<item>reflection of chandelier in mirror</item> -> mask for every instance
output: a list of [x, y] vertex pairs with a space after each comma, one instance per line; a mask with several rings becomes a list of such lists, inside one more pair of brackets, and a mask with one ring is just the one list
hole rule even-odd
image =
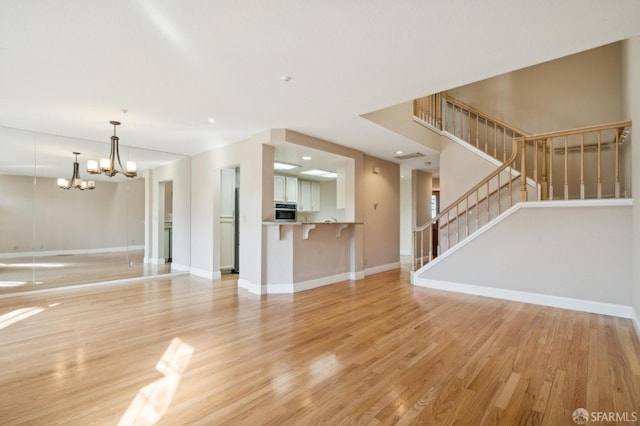
[[95, 189], [95, 182], [90, 180], [91, 181], [85, 181], [80, 178], [79, 171], [79, 164], [77, 158], [80, 153], [78, 152], [72, 152], [75, 156], [75, 160], [73, 164], [73, 174], [71, 179], [60, 178], [57, 180], [57, 184], [60, 188], [65, 189], [75, 188], [77, 189], [84, 190], [86, 189], [91, 190]]
[[[118, 172], [128, 177], [137, 177], [136, 163], [132, 161], [126, 161], [126, 170], [122, 165], [120, 158], [119, 147], [119, 139], [116, 135], [116, 126], [120, 125], [121, 123], [117, 121], [109, 121], [114, 127], [114, 133], [111, 137], [111, 148], [109, 158], [102, 158], [98, 161], [94, 160], [87, 160], [87, 172], [94, 174], [98, 174], [103, 173], [108, 176], [113, 178]], [[119, 167], [117, 170], [116, 166], [116, 160]]]

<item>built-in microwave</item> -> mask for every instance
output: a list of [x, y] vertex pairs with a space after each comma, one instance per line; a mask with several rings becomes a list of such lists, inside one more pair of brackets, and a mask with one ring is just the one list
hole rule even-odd
[[274, 221], [279, 222], [297, 222], [297, 203], [278, 202], [274, 202]]

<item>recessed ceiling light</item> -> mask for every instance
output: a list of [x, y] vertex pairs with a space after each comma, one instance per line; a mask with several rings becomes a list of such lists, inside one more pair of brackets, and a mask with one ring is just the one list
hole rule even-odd
[[285, 163], [278, 162], [274, 162], [274, 169], [277, 170], [290, 170], [299, 167], [298, 165], [289, 164]]
[[314, 170], [311, 170], [300, 172], [300, 174], [305, 174], [307, 175], [320, 177], [327, 178], [337, 178], [337, 174], [334, 172], [329, 172], [329, 171], [313, 169]]
[[400, 150], [398, 150], [394, 153], [397, 155], [405, 154], [404, 153], [404, 151]]
[[307, 161], [312, 159], [312, 157], [308, 156], [303, 156], [302, 159], [303, 160]]
[[215, 124], [215, 119], [211, 117], [210, 118], [209, 116], [208, 121], [210, 124]]
[[292, 77], [287, 75], [283, 75], [281, 78], [283, 82], [288, 82], [290, 81]]

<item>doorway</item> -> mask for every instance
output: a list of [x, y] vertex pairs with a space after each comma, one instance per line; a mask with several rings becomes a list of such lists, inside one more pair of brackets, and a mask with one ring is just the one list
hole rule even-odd
[[173, 181], [166, 181], [159, 184], [159, 221], [161, 228], [161, 241], [159, 257], [159, 263], [172, 263], [173, 239]]
[[220, 269], [221, 274], [235, 273], [239, 273], [239, 194], [240, 170], [238, 166], [234, 168], [229, 168], [221, 169], [220, 184]]

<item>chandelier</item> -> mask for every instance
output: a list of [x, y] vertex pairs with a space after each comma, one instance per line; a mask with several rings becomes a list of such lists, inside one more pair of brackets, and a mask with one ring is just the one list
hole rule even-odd
[[107, 176], [112, 177], [119, 173], [131, 178], [137, 176], [136, 163], [132, 161], [126, 161], [126, 168], [123, 168], [120, 157], [119, 148], [119, 139], [116, 134], [116, 127], [122, 123], [115, 121], [110, 121], [110, 124], [114, 126], [114, 133], [111, 137], [111, 148], [109, 158], [102, 158], [98, 161], [94, 160], [87, 160], [87, 172], [94, 174], [99, 174], [103, 173]]
[[73, 164], [73, 174], [71, 179], [59, 178], [57, 181], [57, 185], [62, 189], [68, 190], [73, 187], [74, 188], [82, 190], [91, 190], [95, 189], [95, 181], [85, 181], [80, 178], [79, 171], [79, 164], [77, 158], [80, 153], [78, 152], [72, 152], [75, 156], [75, 160]]

